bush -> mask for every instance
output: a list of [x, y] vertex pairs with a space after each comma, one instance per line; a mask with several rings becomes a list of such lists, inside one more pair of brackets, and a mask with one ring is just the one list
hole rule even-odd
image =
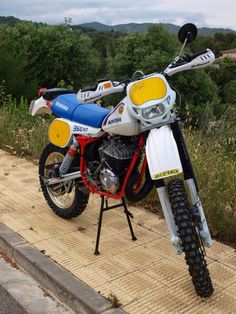
[[49, 123], [51, 118], [47, 116], [44, 117], [40, 116], [33, 117], [28, 115], [28, 104], [23, 98], [18, 102], [10, 97], [7, 97], [4, 102], [0, 109], [0, 148], [7, 150], [16, 155], [37, 158], [48, 141], [48, 137], [47, 135]]
[[5, 99], [5, 86], [4, 81], [1, 82], [0, 80], [0, 107], [2, 105]]
[[205, 134], [202, 132], [191, 132], [186, 129], [185, 134], [187, 144], [199, 184], [200, 189], [200, 193], [210, 229], [214, 237], [227, 242], [236, 243], [236, 193], [235, 195], [236, 183], [235, 175], [236, 171], [235, 153], [232, 149], [232, 142], [235, 142], [235, 137], [230, 140], [227, 136], [227, 126], [223, 126], [220, 132], [220, 125], [218, 130], [212, 129], [209, 134]]

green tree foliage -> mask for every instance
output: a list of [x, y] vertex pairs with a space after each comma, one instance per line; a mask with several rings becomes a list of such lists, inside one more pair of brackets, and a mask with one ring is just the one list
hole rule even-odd
[[26, 69], [29, 77], [34, 76], [39, 81], [41, 86], [55, 87], [59, 81], [63, 80], [66, 84], [71, 85], [78, 89], [80, 87], [90, 83], [96, 78], [96, 70], [99, 66], [99, 59], [95, 50], [92, 49], [92, 42], [87, 36], [83, 35], [77, 36], [69, 27], [62, 25], [59, 26], [42, 26], [33, 30], [28, 49], [28, 63]]
[[31, 27], [30, 23], [20, 23], [15, 27], [11, 27], [4, 25], [0, 25], [0, 81], [5, 81], [6, 94], [11, 94], [19, 98], [23, 95], [32, 95], [31, 91], [34, 83], [34, 79], [31, 80], [30, 85], [26, 80], [24, 68], [27, 62], [27, 46], [30, 39], [30, 31]]
[[92, 46], [97, 52], [99, 56], [100, 60], [100, 68], [98, 69], [97, 76], [101, 78], [102, 77], [108, 77], [112, 72], [112, 61], [116, 53], [117, 42], [118, 41], [109, 34], [113, 32], [108, 33], [109, 35], [103, 32], [99, 32], [98, 31], [97, 36], [92, 36], [92, 40], [93, 42]]
[[236, 47], [236, 33], [227, 33], [225, 34], [221, 33], [217, 33], [213, 36], [215, 37], [205, 36], [198, 36], [196, 40], [192, 42], [189, 46], [191, 50], [196, 51], [205, 50], [203, 49], [209, 48], [214, 52], [217, 58], [221, 55], [223, 50], [227, 50]]
[[218, 87], [218, 94], [221, 100], [221, 101], [214, 109], [217, 116], [221, 115], [224, 111], [226, 109], [227, 105], [226, 103], [232, 103], [234, 100], [236, 90], [234, 90], [234, 83], [229, 83], [234, 80], [235, 80], [236, 74], [236, 63], [230, 59], [228, 58], [224, 58], [222, 59], [218, 59], [214, 67], [209, 68], [207, 71], [209, 75], [216, 84]]
[[117, 53], [114, 59], [113, 66], [113, 70], [115, 75], [120, 76], [132, 76], [133, 72], [137, 70], [148, 71], [152, 69], [157, 69], [157, 67], [164, 69], [164, 65], [166, 66], [176, 55], [179, 47], [180, 47], [175, 36], [167, 32], [162, 26], [158, 25], [151, 25], [145, 34], [136, 33], [132, 33], [123, 38], [120, 38], [118, 46]]
[[236, 104], [236, 79], [233, 79], [224, 86], [225, 101], [229, 103], [231, 103]]
[[174, 76], [171, 81], [174, 86], [180, 91], [181, 95], [181, 105], [179, 109], [180, 116], [189, 123], [200, 128], [206, 128], [208, 121], [214, 118], [215, 108], [219, 105], [218, 91], [217, 86], [207, 73], [203, 69], [199, 70], [179, 73]]
[[78, 35], [65, 25], [53, 26], [39, 25], [27, 22], [18, 24], [14, 27], [10, 27], [6, 25], [0, 25], [0, 81], [5, 81], [6, 93], [11, 94], [16, 97], [23, 95], [26, 97], [32, 97], [39, 86], [55, 87], [62, 79], [66, 85], [71, 85], [76, 89], [80, 88], [93, 82], [96, 78], [100, 62], [98, 54], [92, 46], [92, 42], [90, 38], [82, 34]]

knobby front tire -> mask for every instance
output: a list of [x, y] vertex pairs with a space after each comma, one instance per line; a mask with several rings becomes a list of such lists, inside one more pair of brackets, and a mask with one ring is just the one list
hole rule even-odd
[[51, 164], [60, 164], [62, 161], [66, 153], [66, 149], [60, 148], [50, 143], [44, 149], [40, 157], [39, 164], [39, 176], [41, 188], [44, 196], [48, 204], [55, 214], [64, 219], [68, 219], [79, 216], [85, 209], [88, 204], [89, 194], [87, 190], [79, 180], [73, 181], [72, 186], [68, 191], [63, 190], [63, 186], [59, 191], [56, 185], [51, 187], [45, 185], [44, 178], [49, 178], [49, 171], [53, 172], [53, 170], [49, 170]]
[[169, 198], [174, 217], [175, 223], [177, 227], [179, 236], [181, 240], [182, 247], [185, 254], [185, 258], [197, 295], [204, 298], [209, 297], [214, 291], [212, 283], [205, 259], [200, 247], [197, 233], [193, 221], [183, 183], [180, 179], [176, 179], [169, 182], [168, 186], [168, 190]]

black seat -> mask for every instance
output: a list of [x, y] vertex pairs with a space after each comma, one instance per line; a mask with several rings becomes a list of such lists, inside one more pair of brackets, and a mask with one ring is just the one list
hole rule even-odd
[[43, 91], [43, 97], [44, 99], [49, 101], [54, 99], [59, 96], [65, 94], [76, 94], [76, 92], [72, 90], [68, 89], [60, 88], [50, 88], [52, 89], [47, 89]]

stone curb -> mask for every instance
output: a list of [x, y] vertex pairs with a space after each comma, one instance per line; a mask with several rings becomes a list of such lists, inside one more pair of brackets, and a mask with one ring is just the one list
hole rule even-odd
[[0, 250], [15, 261], [17, 265], [18, 265], [26, 271], [44, 287], [49, 290], [60, 300], [72, 309], [77, 313], [87, 314], [120, 314], [125, 313], [122, 309], [111, 309], [111, 303], [98, 293], [64, 269], [31, 245], [24, 239], [16, 233], [7, 227], [2, 223], [0, 223]]

